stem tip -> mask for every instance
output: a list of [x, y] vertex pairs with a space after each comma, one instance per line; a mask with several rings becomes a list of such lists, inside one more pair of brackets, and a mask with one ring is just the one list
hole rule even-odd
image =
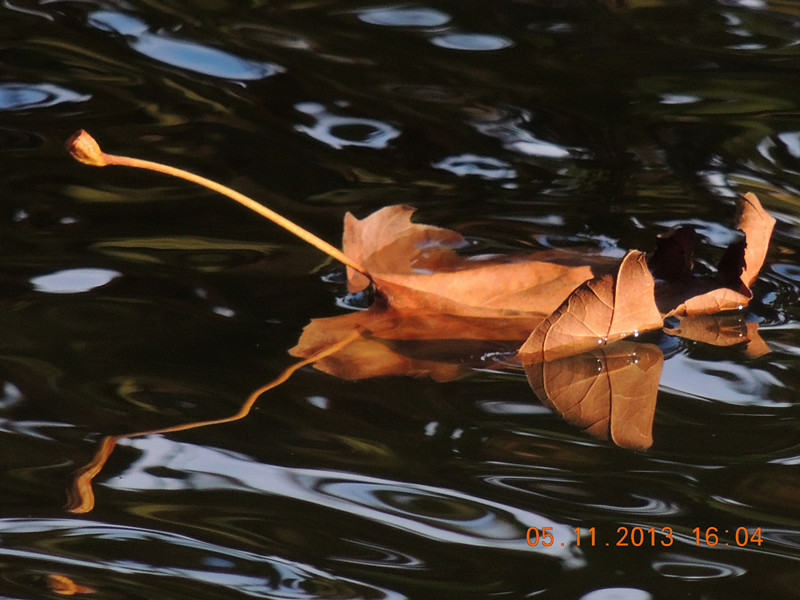
[[84, 130], [79, 130], [69, 138], [66, 144], [67, 151], [77, 160], [82, 163], [92, 166], [107, 166], [109, 163], [98, 144], [92, 136]]

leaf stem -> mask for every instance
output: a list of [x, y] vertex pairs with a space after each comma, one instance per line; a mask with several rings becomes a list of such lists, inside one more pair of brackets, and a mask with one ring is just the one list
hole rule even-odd
[[84, 130], [79, 130], [66, 143], [67, 150], [78, 161], [91, 166], [105, 166], [112, 165], [136, 168], [157, 172], [189, 181], [212, 190], [229, 198], [264, 217], [317, 248], [329, 256], [365, 275], [369, 276], [364, 267], [330, 244], [286, 218], [246, 196], [228, 187], [206, 178], [181, 169], [155, 162], [134, 158], [109, 154], [102, 151], [93, 137]]

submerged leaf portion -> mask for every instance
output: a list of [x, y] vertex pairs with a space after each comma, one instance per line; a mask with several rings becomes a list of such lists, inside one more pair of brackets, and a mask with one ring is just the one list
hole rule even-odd
[[600, 347], [629, 335], [662, 327], [662, 317], [656, 306], [654, 296], [654, 281], [647, 266], [644, 253], [631, 250], [622, 261], [616, 275], [606, 275], [587, 281], [578, 288], [548, 317], [535, 329], [519, 351], [519, 358], [528, 363], [552, 360]]

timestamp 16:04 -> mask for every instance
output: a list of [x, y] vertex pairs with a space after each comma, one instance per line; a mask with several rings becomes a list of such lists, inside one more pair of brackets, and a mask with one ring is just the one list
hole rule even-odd
[[[659, 529], [652, 527], [647, 529], [637, 526], [632, 527], [622, 526], [616, 529], [617, 536], [614, 542], [596, 543], [596, 528], [592, 527], [585, 530], [578, 528], [572, 530], [575, 535], [574, 542], [576, 546], [586, 545], [591, 546], [599, 545], [612, 546], [632, 546], [636, 547], [647, 546], [670, 546], [674, 543], [672, 527], [663, 527]], [[716, 527], [710, 527], [704, 528], [696, 527], [692, 531], [697, 546], [704, 545], [711, 547], [719, 545], [744, 547], [750, 545], [762, 546], [761, 527], [753, 528], [739, 527], [735, 529], [720, 529]], [[529, 527], [526, 536], [528, 545], [533, 546], [541, 545], [546, 546], [552, 546], [556, 544], [552, 527], [541, 528]], [[721, 535], [732, 536], [729, 541], [720, 540]], [[565, 546], [566, 542], [562, 542], [560, 546]], [[586, 534], [582, 539], [582, 533]]]

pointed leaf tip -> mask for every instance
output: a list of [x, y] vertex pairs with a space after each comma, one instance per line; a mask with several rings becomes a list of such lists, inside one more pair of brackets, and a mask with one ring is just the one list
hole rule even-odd
[[744, 267], [740, 280], [749, 288], [754, 284], [764, 263], [768, 249], [771, 236], [776, 220], [765, 211], [758, 198], [754, 193], [748, 192], [741, 197], [737, 206], [736, 226], [745, 233], [746, 243], [744, 254]]

